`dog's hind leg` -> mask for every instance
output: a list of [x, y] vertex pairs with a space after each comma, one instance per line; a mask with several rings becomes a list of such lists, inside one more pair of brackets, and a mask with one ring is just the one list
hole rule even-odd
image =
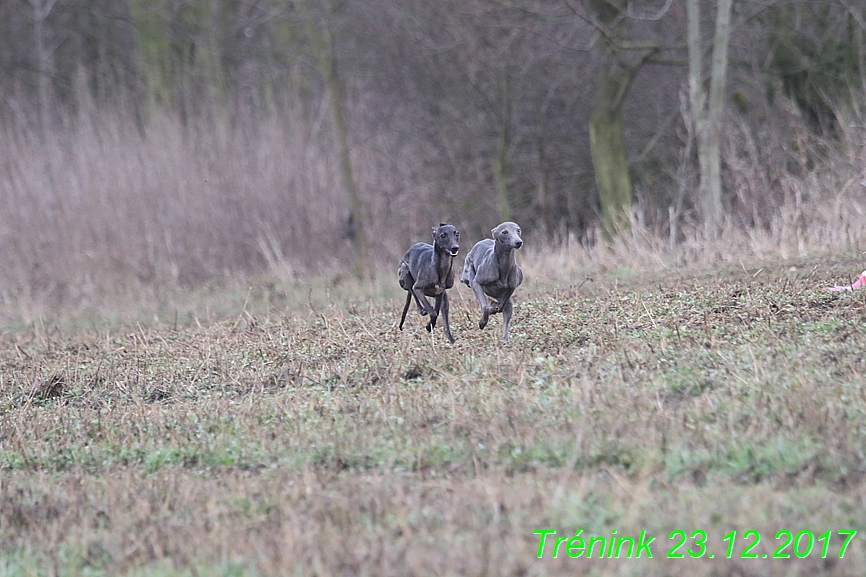
[[431, 317], [427, 327], [428, 331], [431, 331], [436, 326], [436, 322], [440, 314], [440, 311], [442, 307], [443, 299], [445, 296], [444, 292], [441, 294], [436, 296], [435, 299], [434, 311]]
[[410, 291], [415, 299], [419, 314], [422, 316], [424, 316], [428, 315], [428, 312], [424, 307], [419, 299], [417, 295], [414, 291]]
[[434, 326], [435, 328], [437, 312], [427, 299], [420, 288], [413, 287], [412, 292], [416, 299], [419, 305], [419, 307], [423, 309], [422, 315], [426, 314], [431, 315], [426, 329], [430, 332]]
[[503, 319], [502, 338], [502, 344], [508, 344], [509, 340], [508, 335], [509, 325], [512, 315], [512, 303], [510, 299], [505, 302], [502, 308]]
[[509, 289], [505, 294], [497, 299], [491, 305], [491, 314], [495, 313], [499, 313], [503, 312], [506, 306], [510, 305], [510, 300], [513, 293], [515, 289]]
[[489, 301], [480, 284], [473, 278], [470, 285], [476, 296], [481, 308], [481, 317], [478, 324], [480, 330], [482, 329], [487, 325], [490, 315], [494, 312], [491, 307]]
[[402, 332], [405, 319], [412, 300], [412, 290], [407, 291], [407, 296], [404, 308], [402, 312], [401, 320], [400, 323], [399, 328]]
[[402, 260], [398, 272], [398, 278], [400, 286], [409, 292], [414, 298], [420, 315], [425, 316], [429, 313], [428, 312], [419, 299], [418, 295], [413, 290], [415, 282], [416, 282], [410, 271], [409, 263], [404, 260]]
[[442, 315], [444, 332], [449, 341], [452, 345], [455, 341], [455, 340], [451, 333], [450, 329], [449, 320], [449, 311], [450, 307], [449, 298], [447, 293], [443, 292], [442, 296], [441, 311], [441, 315]]

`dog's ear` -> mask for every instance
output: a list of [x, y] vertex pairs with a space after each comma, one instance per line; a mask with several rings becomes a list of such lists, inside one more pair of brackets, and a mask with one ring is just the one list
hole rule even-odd
[[496, 238], [496, 228], [492, 229], [491, 230], [491, 234], [494, 239]]
[[441, 221], [439, 226], [441, 226], [439, 227], [446, 226], [448, 225], [448, 223], [441, 223]]
[[432, 235], [435, 240], [436, 237], [437, 227], [432, 227]]

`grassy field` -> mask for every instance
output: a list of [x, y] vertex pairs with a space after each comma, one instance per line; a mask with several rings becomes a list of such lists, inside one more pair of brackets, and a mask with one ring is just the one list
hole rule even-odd
[[[830, 266], [809, 264], [635, 275], [611, 272], [586, 281], [544, 285], [530, 275], [517, 294], [509, 348], [498, 346], [500, 316], [479, 332], [470, 290], [460, 285], [452, 294], [452, 347], [438, 329], [430, 336], [414, 311], [403, 333], [396, 329], [403, 298], [395, 281], [381, 295], [341, 304], [314, 299], [300, 286], [274, 300], [276, 306], [251, 306], [215, 320], [190, 318], [122, 328], [57, 329], [47, 322], [4, 333], [0, 342], [0, 575], [433, 575], [809, 575], [861, 575], [866, 564], [866, 347], [866, 292], [825, 293], [820, 286], [849, 281], [863, 265], [851, 260]], [[569, 558], [565, 541], [553, 559], [555, 539], [581, 530], [581, 537], [655, 536], [647, 553]], [[538, 531], [553, 531], [538, 559]], [[858, 530], [840, 559], [840, 549], [849, 530]], [[788, 547], [776, 534], [787, 529], [793, 538]]]

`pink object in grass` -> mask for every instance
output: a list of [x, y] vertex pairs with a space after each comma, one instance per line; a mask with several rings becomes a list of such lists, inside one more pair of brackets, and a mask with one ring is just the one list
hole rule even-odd
[[831, 287], [824, 287], [824, 290], [839, 291], [856, 290], [866, 285], [866, 270], [865, 270], [859, 274], [857, 279], [852, 285], [846, 286], [842, 286], [838, 285]]

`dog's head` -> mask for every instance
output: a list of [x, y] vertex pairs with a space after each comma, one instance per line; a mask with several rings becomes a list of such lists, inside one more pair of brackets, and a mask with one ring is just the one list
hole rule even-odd
[[523, 243], [521, 236], [522, 232], [520, 227], [515, 222], [503, 222], [491, 231], [493, 237], [496, 241], [514, 249], [519, 249]]
[[452, 224], [440, 223], [439, 227], [433, 227], [432, 232], [435, 247], [440, 250], [448, 253], [453, 257], [457, 255], [459, 250], [459, 232]]

